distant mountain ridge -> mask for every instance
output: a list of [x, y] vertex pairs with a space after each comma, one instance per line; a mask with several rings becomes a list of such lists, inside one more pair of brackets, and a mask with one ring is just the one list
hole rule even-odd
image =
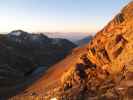
[[87, 35], [91, 33], [81, 32], [41, 32], [44, 34], [52, 38], [64, 38], [73, 42], [77, 41], [83, 38], [89, 36]]
[[67, 45], [67, 43], [70, 44], [68, 43], [72, 44], [73, 43], [69, 41], [69, 40], [61, 38], [50, 38], [44, 34], [43, 33], [37, 34], [39, 33], [35, 34], [37, 33], [31, 33], [25, 32], [21, 30], [17, 30], [13, 31], [9, 33], [8, 32], [8, 37], [14, 41], [22, 43], [20, 42], [28, 42], [36, 44], [39, 46], [42, 45], [49, 45], [50, 44], [63, 46], [65, 43], [65, 41]]
[[1, 34], [0, 37], [0, 85], [3, 86], [9, 86], [21, 81], [29, 75], [37, 68], [40, 66], [45, 68], [46, 69], [47, 69], [52, 65], [56, 63], [60, 60], [64, 58], [66, 55], [70, 53], [72, 49], [76, 47], [76, 45], [69, 41], [65, 39], [55, 38], [50, 38], [43, 34], [34, 34], [26, 32], [22, 30], [16, 30], [6, 34]]
[[91, 41], [93, 37], [91, 34], [90, 36], [88, 36], [84, 38], [74, 42], [75, 44], [81, 47], [85, 45]]

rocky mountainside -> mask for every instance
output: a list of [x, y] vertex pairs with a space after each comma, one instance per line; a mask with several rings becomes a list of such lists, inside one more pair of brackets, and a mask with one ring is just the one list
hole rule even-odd
[[81, 47], [87, 44], [92, 40], [93, 36], [91, 35], [89, 36], [88, 36], [84, 38], [74, 42], [74, 43], [80, 47]]
[[16, 84], [20, 83], [32, 73], [32, 72], [40, 67], [43, 67], [43, 70], [47, 70], [50, 66], [56, 63], [60, 60], [64, 58], [68, 53], [70, 53], [73, 48], [77, 46], [76, 45], [69, 41], [65, 39], [50, 38], [42, 34], [32, 34], [25, 32], [21, 30], [15, 30], [17, 31], [13, 31], [8, 34], [0, 35], [0, 88], [5, 86], [12, 86]]
[[[63, 61], [56, 65], [45, 75], [38, 81], [25, 90], [25, 91], [18, 95], [13, 98], [18, 98], [22, 97], [24, 98], [27, 96], [36, 98], [44, 98], [44, 100], [99, 100], [133, 100], [133, 1], [126, 6], [124, 7], [120, 13], [115, 16], [113, 20], [109, 22], [107, 26], [105, 26], [102, 30], [98, 32], [91, 42], [82, 48], [75, 50], [74, 53], [67, 58]], [[47, 75], [49, 75], [49, 79], [47, 79]]]

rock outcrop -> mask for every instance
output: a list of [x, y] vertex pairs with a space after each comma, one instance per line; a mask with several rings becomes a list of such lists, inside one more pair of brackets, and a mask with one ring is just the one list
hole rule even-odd
[[[82, 62], [77, 63], [73, 69], [68, 70], [68, 72], [61, 77], [63, 77], [63, 81], [62, 81], [64, 93], [65, 95], [65, 91], [70, 90], [77, 85], [78, 85], [77, 91], [77, 95], [73, 92], [69, 92], [71, 100], [76, 100], [80, 98], [80, 100], [126, 100], [124, 99], [132, 100], [133, 98], [133, 77], [132, 79], [133, 73], [133, 12], [133, 2], [131, 2], [125, 7], [123, 9], [119, 14], [115, 16], [115, 17], [106, 27], [96, 34], [96, 35], [92, 41], [85, 47], [88, 51], [83, 53], [85, 54], [80, 57]], [[69, 98], [68, 94], [65, 98]]]

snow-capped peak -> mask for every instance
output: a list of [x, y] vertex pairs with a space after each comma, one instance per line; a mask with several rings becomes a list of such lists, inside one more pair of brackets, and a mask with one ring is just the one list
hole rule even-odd
[[11, 32], [10, 35], [19, 36], [21, 35], [21, 32], [19, 31], [13, 31], [15, 32]]
[[24, 35], [28, 34], [28, 33], [22, 30], [17, 30], [10, 32], [9, 35], [18, 36], [22, 35], [23, 33]]

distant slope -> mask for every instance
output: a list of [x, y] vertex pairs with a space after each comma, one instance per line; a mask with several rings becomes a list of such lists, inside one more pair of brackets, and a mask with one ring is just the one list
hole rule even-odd
[[47, 70], [49, 67], [65, 57], [66, 57], [66, 55], [70, 53], [72, 49], [76, 47], [76, 45], [69, 41], [65, 39], [55, 38], [50, 38], [42, 34], [33, 34], [25, 32], [21, 30], [16, 30], [6, 34], [0, 35], [0, 87], [12, 86], [18, 83], [22, 82], [22, 80], [26, 78], [35, 70], [40, 67], [44, 67], [43, 69]]
[[88, 36], [84, 38], [74, 42], [76, 45], [80, 46], [80, 47], [85, 45], [91, 41], [93, 37], [94, 36], [89, 35], [91, 36]]

